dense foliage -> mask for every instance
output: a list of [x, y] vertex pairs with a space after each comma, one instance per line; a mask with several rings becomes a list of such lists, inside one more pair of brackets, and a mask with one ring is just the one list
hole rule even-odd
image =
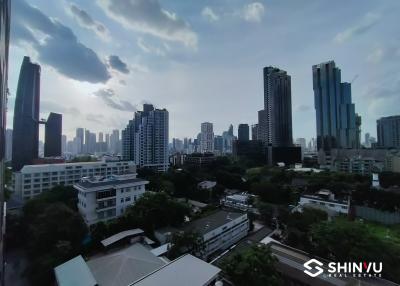
[[222, 264], [222, 268], [232, 282], [237, 286], [245, 286], [250, 285], [257, 286], [272, 285], [270, 286], [279, 285], [283, 285], [275, 266], [277, 259], [272, 254], [270, 249], [264, 245], [258, 246], [254, 245], [246, 251], [235, 254]]

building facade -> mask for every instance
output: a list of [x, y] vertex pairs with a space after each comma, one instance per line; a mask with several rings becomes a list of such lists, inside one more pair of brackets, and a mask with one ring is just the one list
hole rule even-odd
[[82, 178], [80, 182], [74, 184], [74, 188], [78, 191], [78, 209], [87, 225], [91, 225], [101, 221], [107, 221], [123, 215], [127, 207], [134, 205], [137, 200], [145, 193], [145, 185], [149, 183], [149, 182], [136, 177], [136, 173], [131, 174], [117, 175], [113, 175], [106, 177], [88, 177]]
[[57, 157], [62, 155], [62, 115], [60, 114], [51, 112], [49, 115], [45, 125], [45, 134], [44, 157]]
[[10, 0], [2, 0], [0, 3], [0, 285], [4, 285], [4, 271], [3, 248], [4, 244], [3, 239], [5, 231], [5, 226], [3, 223], [5, 217], [5, 213], [3, 213], [4, 207], [4, 195], [5, 173], [5, 164], [4, 166], [6, 148], [5, 144], [6, 140], [6, 116], [7, 106], [8, 84], [8, 62], [9, 50], [10, 28], [11, 2]]
[[201, 123], [200, 144], [200, 149], [202, 153], [213, 152], [214, 152], [214, 139], [213, 124], [208, 122], [203, 122], [205, 123]]
[[265, 144], [280, 147], [289, 147], [293, 145], [292, 132], [292, 118], [291, 95], [291, 78], [287, 73], [287, 72], [274, 67], [266, 67], [263, 69], [264, 85], [264, 109], [258, 112], [258, 116], [259, 120], [258, 125], [258, 139], [263, 141]]
[[167, 171], [169, 164], [168, 153], [169, 131], [169, 112], [165, 109], [154, 109], [153, 105], [145, 104], [142, 111], [135, 112], [135, 118], [129, 121], [127, 126], [122, 133], [122, 156], [124, 160], [134, 160], [138, 166], [143, 167], [151, 168], [157, 171], [162, 172]]
[[317, 149], [327, 151], [336, 148], [359, 148], [359, 128], [358, 123], [361, 124], [361, 120], [357, 118], [355, 111], [355, 106], [352, 102], [351, 93], [351, 83], [341, 83], [341, 70], [336, 66], [334, 60], [312, 66], [313, 78], [314, 99], [316, 114], [317, 144]]
[[24, 57], [21, 68], [18, 83], [14, 110], [13, 131], [13, 139], [12, 166], [14, 171], [18, 171], [25, 165], [31, 164], [34, 159], [38, 158], [39, 140], [39, 125], [40, 91], [40, 65], [32, 63], [29, 57]]
[[377, 127], [378, 145], [379, 147], [388, 148], [400, 148], [400, 115], [396, 116], [383, 117], [377, 120]]
[[106, 176], [131, 172], [136, 173], [136, 167], [133, 161], [122, 162], [106, 162], [101, 161], [97, 162], [64, 163], [54, 164], [26, 165], [19, 171], [13, 173], [12, 184], [13, 191], [22, 199], [25, 201], [36, 196], [44, 191], [48, 191], [52, 188], [58, 185], [72, 186], [74, 184], [79, 182], [82, 177], [95, 176]]
[[238, 140], [241, 141], [248, 141], [250, 139], [249, 132], [249, 125], [247, 124], [239, 124], [238, 129]]

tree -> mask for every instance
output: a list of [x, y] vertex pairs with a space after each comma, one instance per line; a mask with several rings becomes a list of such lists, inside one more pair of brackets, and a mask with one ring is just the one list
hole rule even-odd
[[180, 256], [185, 253], [190, 253], [196, 255], [201, 255], [203, 250], [204, 250], [204, 246], [203, 241], [200, 235], [195, 232], [178, 232], [173, 235], [171, 242], [171, 247], [168, 252], [168, 256], [170, 259], [174, 259]]
[[262, 221], [266, 223], [267, 225], [271, 225], [273, 216], [274, 216], [274, 207], [267, 203], [261, 202], [260, 201], [257, 205], [258, 210], [259, 210]]
[[126, 214], [126, 219], [130, 220], [131, 219], [139, 223], [142, 228], [151, 231], [157, 228], [171, 225], [176, 226], [182, 224], [185, 216], [190, 214], [190, 209], [188, 205], [173, 200], [167, 193], [160, 192], [158, 193], [146, 193], [132, 206], [127, 209]]
[[278, 273], [275, 267], [277, 260], [272, 254], [270, 248], [264, 245], [255, 245], [241, 253], [235, 254], [233, 257], [229, 258], [222, 264], [222, 268], [234, 285], [239, 286], [245, 286], [250, 285], [254, 286], [275, 285], [282, 285], [282, 282]]
[[392, 241], [379, 237], [372, 231], [362, 223], [342, 220], [335, 220], [328, 222], [321, 222], [312, 226], [310, 233], [310, 238], [312, 242], [312, 253], [332, 260], [345, 262], [350, 261], [378, 261], [383, 263], [383, 276], [396, 282], [400, 282], [398, 271], [400, 268], [400, 247]]
[[258, 195], [261, 201], [270, 203], [275, 204], [289, 204], [292, 200], [291, 196], [292, 194], [290, 190], [291, 189], [281, 187], [281, 186], [267, 182], [262, 182], [260, 183], [253, 183], [251, 187], [251, 192]]

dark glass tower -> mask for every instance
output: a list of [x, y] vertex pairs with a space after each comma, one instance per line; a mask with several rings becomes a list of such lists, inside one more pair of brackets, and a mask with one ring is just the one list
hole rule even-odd
[[32, 160], [38, 158], [39, 115], [40, 93], [40, 66], [31, 62], [29, 57], [24, 57], [20, 72], [16, 96], [14, 112], [13, 129], [12, 167], [14, 171], [19, 171], [24, 165], [32, 163]]
[[359, 148], [359, 141], [357, 133], [358, 129], [355, 110], [355, 106], [352, 102], [351, 91], [351, 83], [341, 83], [341, 70], [336, 66], [334, 61], [330, 61], [313, 66], [313, 82], [314, 98], [316, 114], [317, 136], [317, 148], [325, 151], [329, 151], [334, 148]]
[[277, 147], [288, 147], [293, 145], [292, 132], [292, 118], [291, 95], [291, 77], [284, 71], [274, 67], [265, 67], [263, 71], [264, 81], [264, 110], [259, 111], [259, 121], [258, 125], [259, 139], [265, 143]]
[[3, 214], [4, 190], [5, 178], [4, 174], [5, 170], [4, 164], [6, 135], [5, 137], [6, 125], [6, 109], [8, 85], [8, 61], [9, 49], [10, 15], [10, 0], [1, 0], [0, 3], [0, 285], [4, 285], [4, 280], [3, 247], [4, 243], [3, 238], [5, 230], [5, 225], [3, 225], [3, 218], [6, 216]]
[[383, 117], [377, 120], [377, 127], [378, 145], [379, 147], [390, 148], [400, 148], [400, 115], [395, 116]]
[[241, 141], [248, 141], [249, 139], [249, 125], [247, 124], [239, 124], [238, 129], [238, 140]]
[[62, 115], [57, 113], [50, 113], [45, 126], [45, 134], [44, 157], [56, 157], [62, 155], [62, 145], [61, 141], [62, 137]]

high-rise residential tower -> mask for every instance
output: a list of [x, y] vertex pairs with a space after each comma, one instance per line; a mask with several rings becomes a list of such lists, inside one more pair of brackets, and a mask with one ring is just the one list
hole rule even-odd
[[12, 166], [14, 171], [19, 171], [24, 165], [31, 164], [34, 159], [38, 158], [39, 140], [39, 125], [40, 91], [40, 65], [32, 63], [29, 57], [24, 57], [21, 68], [19, 78], [14, 109], [13, 132], [13, 141]]
[[266, 145], [271, 145], [275, 147], [289, 147], [293, 145], [292, 130], [292, 118], [291, 95], [291, 78], [286, 71], [273, 67], [266, 67], [263, 69], [264, 85], [264, 109], [260, 111], [258, 115], [259, 119], [258, 126], [258, 139], [263, 141]]
[[203, 122], [205, 123], [201, 123], [201, 127], [200, 149], [202, 153], [211, 152], [215, 151], [214, 150], [214, 141], [213, 124], [208, 122]]
[[247, 124], [239, 124], [238, 129], [238, 140], [241, 141], [248, 141], [249, 139], [249, 125]]
[[83, 152], [84, 136], [84, 128], [77, 128], [76, 131], [76, 140], [73, 141], [76, 141], [76, 148], [77, 154], [79, 154]]
[[144, 167], [151, 168], [157, 171], [162, 172], [167, 171], [169, 163], [168, 160], [169, 124], [169, 115], [167, 109], [155, 109], [151, 104], [145, 104], [143, 107], [143, 111], [136, 111], [134, 119], [130, 120], [127, 126], [122, 132], [122, 154], [124, 160], [134, 160], [139, 167]]
[[51, 112], [48, 117], [47, 121], [45, 125], [45, 135], [44, 156], [47, 157], [57, 157], [62, 155], [62, 115], [60, 114]]
[[359, 148], [359, 139], [358, 129], [361, 122], [360, 118], [357, 118], [355, 111], [355, 106], [352, 102], [351, 93], [351, 83], [341, 83], [341, 70], [336, 66], [334, 61], [329, 61], [313, 66], [313, 82], [314, 98], [316, 114], [317, 136], [317, 150], [329, 151], [334, 148]]
[[383, 117], [377, 120], [377, 128], [378, 146], [386, 148], [400, 148], [400, 115], [395, 116]]

